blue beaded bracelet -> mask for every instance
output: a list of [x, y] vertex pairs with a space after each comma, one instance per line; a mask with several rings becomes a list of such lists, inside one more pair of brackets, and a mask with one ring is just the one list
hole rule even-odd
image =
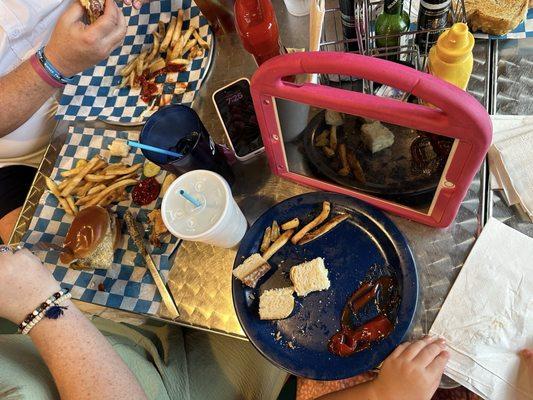
[[46, 57], [44, 53], [44, 46], [38, 50], [36, 54], [39, 61], [48, 74], [56, 81], [64, 85], [68, 84], [73, 82], [73, 77], [66, 77], [60, 73]]

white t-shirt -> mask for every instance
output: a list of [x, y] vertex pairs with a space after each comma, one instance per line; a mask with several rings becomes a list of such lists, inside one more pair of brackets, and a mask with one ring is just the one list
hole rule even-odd
[[[0, 0], [0, 76], [6, 75], [37, 51], [48, 40], [59, 17], [70, 4], [72, 0]], [[39, 161], [45, 148], [49, 141], [55, 122], [53, 118], [56, 103], [55, 98], [51, 98], [25, 123], [17, 129], [6, 136], [0, 138], [0, 167], [12, 164], [19, 164], [36, 165]], [[16, 97], [12, 99], [14, 105], [25, 100]]]

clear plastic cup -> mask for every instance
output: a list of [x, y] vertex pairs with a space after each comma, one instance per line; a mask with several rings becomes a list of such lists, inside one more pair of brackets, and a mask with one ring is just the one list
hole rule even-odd
[[310, 12], [310, 0], [284, 0], [284, 2], [290, 14], [296, 16], [304, 16], [309, 14]]
[[[168, 230], [175, 236], [184, 240], [201, 242], [215, 246], [226, 248], [231, 248], [240, 243], [247, 229], [247, 221], [234, 199], [229, 185], [223, 177], [216, 173], [206, 170], [194, 170], [179, 176], [171, 185], [164, 196], [161, 209], [163, 221]], [[180, 190], [185, 191], [202, 204], [200, 206], [196, 206], [181, 195]]]

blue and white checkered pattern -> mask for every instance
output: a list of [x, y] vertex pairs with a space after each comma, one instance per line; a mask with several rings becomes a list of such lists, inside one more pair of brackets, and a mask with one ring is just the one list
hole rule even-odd
[[[145, 118], [142, 114], [148, 106], [139, 98], [140, 89], [118, 88], [122, 78], [119, 72], [129, 61], [151, 47], [153, 38], [151, 33], [157, 30], [158, 21], [169, 22], [172, 15], [176, 15], [178, 10], [182, 7], [184, 17], [183, 28], [187, 29], [190, 25], [198, 27], [199, 35], [211, 45], [213, 44], [213, 35], [207, 20], [196, 5], [193, 0], [162, 0], [146, 3], [139, 12], [129, 5], [122, 8], [128, 25], [127, 33], [122, 46], [118, 48], [102, 63], [75, 76], [73, 82], [65, 87], [56, 116], [58, 119], [73, 120], [93, 120], [97, 118], [115, 122], [140, 122]], [[209, 51], [205, 50], [203, 57], [195, 58], [184, 71], [159, 76], [155, 83], [163, 83], [163, 94], [173, 94], [172, 103], [176, 104], [191, 105], [205, 75], [209, 62]], [[174, 94], [176, 82], [188, 82], [186, 93]]]
[[529, 8], [525, 20], [520, 23], [513, 31], [505, 35], [498, 36], [481, 33], [475, 33], [475, 38], [492, 39], [521, 39], [531, 37], [533, 37], [533, 8]]
[[[36, 251], [36, 253], [50, 270], [63, 287], [71, 290], [73, 298], [101, 305], [139, 313], [157, 314], [160, 306], [161, 298], [142, 257], [127, 233], [126, 227], [122, 226], [122, 240], [114, 255], [114, 266], [108, 270], [81, 271], [68, 268], [60, 263], [58, 251]], [[115, 138], [127, 138], [131, 140], [137, 140], [134, 133], [100, 129], [70, 127], [66, 142], [61, 151], [51, 176], [56, 183], [61, 180], [60, 172], [73, 168], [79, 159], [88, 159], [99, 154], [109, 159], [107, 148]], [[32, 245], [40, 241], [62, 245], [72, 220], [59, 206], [56, 197], [45, 191], [38, 205], [28, 231], [23, 239], [24, 245], [31, 249]], [[160, 207], [161, 197], [158, 200], [140, 208], [129, 199], [111, 207], [121, 218], [127, 209], [146, 227], [147, 214], [154, 209]], [[160, 249], [153, 249], [152, 254], [154, 261], [160, 270], [163, 281], [167, 281], [171, 264], [169, 256], [176, 242], [176, 238], [168, 237]], [[132, 149], [129, 156], [121, 160], [130, 165], [134, 163], [142, 163], [146, 160], [139, 149]], [[122, 161], [116, 157], [111, 157], [110, 162]], [[157, 180], [162, 181], [162, 173]], [[98, 289], [103, 284], [103, 290]]]

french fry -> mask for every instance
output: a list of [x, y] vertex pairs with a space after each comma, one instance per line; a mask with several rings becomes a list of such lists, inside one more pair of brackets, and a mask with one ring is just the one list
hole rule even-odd
[[278, 224], [276, 220], [274, 220], [271, 227], [271, 242], [274, 242], [279, 238], [280, 234], [280, 229]]
[[164, 38], [165, 37], [166, 29], [164, 22], [160, 21], [158, 23], [158, 35], [160, 39]]
[[180, 54], [180, 56], [184, 56], [190, 49], [196, 45], [197, 41], [196, 39], [190, 39], [182, 50]]
[[85, 196], [78, 198], [75, 203], [78, 206], [82, 206], [86, 204], [93, 199], [99, 195], [99, 191], [95, 193], [89, 194]]
[[73, 194], [79, 197], [85, 196], [91, 189], [94, 184], [95, 183], [90, 182], [86, 182], [83, 186], [79, 187], [75, 190], [74, 189]]
[[187, 59], [180, 58], [176, 58], [171, 60], [166, 64], [179, 65], [186, 65], [190, 64], [191, 61]]
[[183, 24], [183, 10], [179, 8], [177, 19], [176, 26], [172, 36], [170, 47], [173, 49], [179, 40], [180, 37]]
[[129, 76], [129, 80], [128, 85], [129, 86], [132, 88], [134, 88], [136, 84], [135, 78], [136, 78], [135, 70], [134, 72], [133, 70]]
[[84, 159], [80, 159], [76, 162], [75, 166], [76, 168], [83, 167], [87, 165], [88, 161]]
[[176, 175], [175, 175], [171, 173], [167, 173], [167, 174], [164, 179], [161, 188], [160, 195], [163, 196], [165, 196], [164, 195], [172, 183], [177, 179]]
[[113, 179], [117, 177], [117, 175], [112, 175], [104, 174], [106, 175], [91, 174], [87, 174], [84, 179], [89, 182], [98, 182], [96, 183], [102, 182]]
[[116, 182], [108, 187], [102, 191], [94, 198], [90, 200], [87, 204], [87, 206], [97, 205], [98, 204], [110, 193], [117, 189], [137, 184], [137, 180], [133, 179], [127, 179], [120, 181]]
[[291, 220], [286, 222], [281, 225], [281, 229], [285, 231], [285, 230], [294, 229], [298, 227], [300, 223], [299, 219], [297, 218], [295, 218]]
[[331, 158], [335, 156], [335, 151], [329, 147], [327, 146], [321, 148], [326, 156], [326, 157]]
[[338, 150], [337, 149], [338, 140], [337, 139], [337, 126], [331, 126], [330, 136], [330, 140], [329, 147], [334, 151]]
[[102, 173], [107, 174], [113, 174], [113, 171], [125, 168], [129, 167], [128, 166], [122, 162], [117, 163], [109, 164], [103, 169]]
[[298, 245], [302, 245], [308, 243], [329, 232], [339, 224], [351, 216], [348, 214], [339, 214], [334, 217], [328, 221], [318, 228], [306, 234], [302, 238], [298, 243]]
[[86, 195], [91, 195], [97, 193], [106, 188], [106, 185], [104, 184], [100, 184], [98, 185], [93, 187], [89, 189], [86, 193]]
[[71, 179], [66, 179], [64, 180], [57, 185], [57, 186], [59, 190], [60, 191], [61, 191], [69, 184], [70, 180]]
[[295, 230], [287, 230], [281, 235], [279, 237], [268, 249], [264, 254], [263, 252], [263, 258], [266, 260], [270, 259], [273, 255], [287, 243], [293, 234]]
[[72, 176], [77, 174], [85, 167], [76, 167], [66, 171], [61, 172], [61, 176], [65, 178], [66, 177]]
[[114, 181], [116, 182], [121, 181], [127, 179], [137, 179], [138, 177], [138, 176], [137, 172], [135, 172], [125, 175], [119, 176], [119, 178]]
[[137, 62], [138, 56], [137, 56], [129, 62], [120, 72], [120, 75], [124, 76], [128, 76], [135, 68]]
[[78, 209], [76, 205], [75, 204], [74, 198], [72, 196], [68, 196], [66, 199], [67, 202], [74, 215], [77, 215], [78, 213]]
[[170, 104], [172, 100], [172, 94], [164, 94], [160, 97], [160, 101], [159, 106], [162, 107]]
[[102, 169], [108, 165], [106, 161], [102, 159], [99, 159], [99, 160], [96, 164], [90, 171], [90, 173], [94, 173]]
[[177, 19], [176, 17], [172, 17], [170, 22], [168, 26], [166, 34], [162, 42], [161, 41], [160, 50], [162, 53], [166, 52], [169, 46], [172, 39], [175, 28], [176, 27]]
[[262, 242], [260, 246], [260, 252], [263, 253], [267, 251], [270, 246], [271, 242], [271, 228], [270, 226], [266, 228], [263, 237]]
[[62, 197], [66, 197], [71, 194], [71, 193], [78, 185], [83, 179], [101, 159], [99, 156], [94, 156], [82, 170], [74, 176], [67, 186], [62, 190], [61, 195]]
[[165, 60], [160, 57], [159, 57], [150, 64], [149, 68], [149, 72], [152, 74], [160, 70], [166, 66], [166, 64]]
[[366, 180], [364, 172], [354, 152], [350, 151], [348, 151], [347, 156], [347, 160], [350, 167], [355, 178], [361, 182], [361, 183], [366, 184]]
[[306, 233], [310, 231], [317, 226], [327, 219], [329, 215], [331, 207], [330, 203], [325, 200], [322, 204], [322, 210], [320, 214], [292, 237], [291, 242], [296, 245], [303, 237]]
[[192, 60], [202, 55], [204, 51], [202, 48], [197, 45], [195, 45], [189, 52], [189, 54], [187, 58], [188, 60]]
[[117, 200], [118, 196], [116, 192], [111, 192], [113, 193], [110, 193], [101, 200], [97, 205], [104, 207], [106, 207], [116, 200]]
[[153, 43], [152, 48], [150, 52], [146, 58], [144, 62], [145, 67], [150, 64], [152, 60], [156, 58], [159, 53], [160, 41], [159, 35], [155, 33], [153, 33]]
[[329, 130], [324, 130], [322, 133], [315, 137], [315, 141], [314, 145], [317, 147], [324, 147], [329, 145], [329, 137], [330, 133]]
[[347, 160], [346, 145], [342, 143], [338, 145], [338, 151], [339, 157], [341, 161], [342, 167], [338, 172], [340, 176], [345, 176], [349, 175], [350, 172], [350, 168]]
[[197, 30], [194, 30], [193, 33], [194, 37], [197, 41], [200, 46], [204, 49], [209, 49], [209, 44], [202, 38]]
[[133, 172], [137, 171], [142, 165], [141, 163], [138, 163], [131, 166], [131, 167], [119, 169], [114, 169], [111, 171], [107, 171], [105, 176], [110, 175], [112, 176], [117, 175], [125, 175], [130, 174]]
[[55, 183], [51, 178], [45, 176], [45, 181], [47, 186], [50, 191], [57, 199], [61, 206], [65, 211], [67, 213], [71, 215], [74, 215], [74, 213], [70, 207], [70, 206], [67, 200], [61, 196], [58, 187]]
[[170, 56], [167, 55], [167, 60], [171, 60], [177, 58], [182, 54], [182, 50], [186, 45], [194, 29], [193, 27], [189, 27], [187, 31], [180, 38], [170, 54]]
[[138, 58], [138, 59], [135, 70], [136, 70], [136, 74], [137, 76], [141, 76], [143, 72], [144, 68], [144, 62], [147, 55], [147, 51], [143, 51]]

